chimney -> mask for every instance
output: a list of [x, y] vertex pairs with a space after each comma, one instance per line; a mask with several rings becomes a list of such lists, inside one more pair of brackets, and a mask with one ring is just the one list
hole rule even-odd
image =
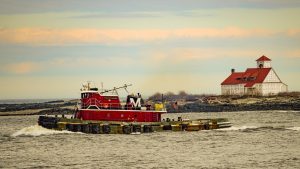
[[235, 71], [235, 69], [231, 69], [231, 73], [234, 73]]

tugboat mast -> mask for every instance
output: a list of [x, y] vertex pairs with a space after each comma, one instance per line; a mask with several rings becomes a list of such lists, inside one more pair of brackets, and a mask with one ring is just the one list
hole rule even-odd
[[102, 94], [109, 92], [113, 92], [117, 93], [117, 90], [120, 89], [124, 88], [128, 93], [127, 88], [128, 86], [132, 86], [132, 84], [124, 84], [124, 86], [118, 87], [114, 87], [113, 89], [105, 90], [99, 93]]

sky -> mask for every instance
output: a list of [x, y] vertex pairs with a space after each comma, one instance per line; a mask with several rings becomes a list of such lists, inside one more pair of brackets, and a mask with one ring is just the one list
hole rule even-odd
[[220, 83], [229, 75], [232, 68], [242, 72], [247, 68], [256, 67], [256, 59], [263, 55], [267, 56], [272, 59], [272, 66], [282, 81], [288, 85], [289, 91], [300, 91], [300, 0], [228, 0], [224, 1], [218, 0], [114, 0], [89, 0], [85, 1], [75, 0], [0, 0], [0, 99], [25, 99], [78, 98], [83, 82], [92, 81], [98, 88], [103, 82], [104, 88], [118, 87], [124, 84], [132, 84], [128, 91], [139, 92], [147, 96], [159, 92], [177, 92], [183, 90], [192, 94], [221, 94], [221, 88]]

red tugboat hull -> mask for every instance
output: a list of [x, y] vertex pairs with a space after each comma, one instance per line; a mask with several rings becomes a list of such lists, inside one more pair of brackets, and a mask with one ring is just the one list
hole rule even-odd
[[160, 122], [161, 120], [161, 115], [162, 113], [166, 113], [166, 111], [160, 111], [140, 110], [119, 110], [99, 109], [94, 110], [88, 109], [80, 109], [77, 114], [77, 118], [80, 119], [85, 120], [106, 121], [114, 121], [135, 122]]
[[87, 85], [83, 85], [84, 87], [81, 91], [81, 101], [77, 111], [76, 110], [75, 118], [83, 120], [104, 121], [110, 121], [133, 122], [161, 122], [161, 113], [166, 113], [166, 109], [164, 107], [163, 102], [157, 103], [147, 104], [142, 98], [140, 92], [136, 95], [130, 94], [127, 96], [125, 104], [121, 104], [121, 102], [117, 90], [122, 88], [126, 89], [130, 85], [126, 85], [108, 90], [104, 90], [98, 91], [98, 88], [91, 88], [89, 82]]

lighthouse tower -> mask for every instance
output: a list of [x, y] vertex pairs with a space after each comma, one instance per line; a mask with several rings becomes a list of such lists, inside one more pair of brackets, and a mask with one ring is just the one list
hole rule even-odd
[[271, 59], [270, 59], [267, 57], [263, 55], [264, 56], [262, 56], [256, 60], [257, 62], [257, 68], [271, 68]]

